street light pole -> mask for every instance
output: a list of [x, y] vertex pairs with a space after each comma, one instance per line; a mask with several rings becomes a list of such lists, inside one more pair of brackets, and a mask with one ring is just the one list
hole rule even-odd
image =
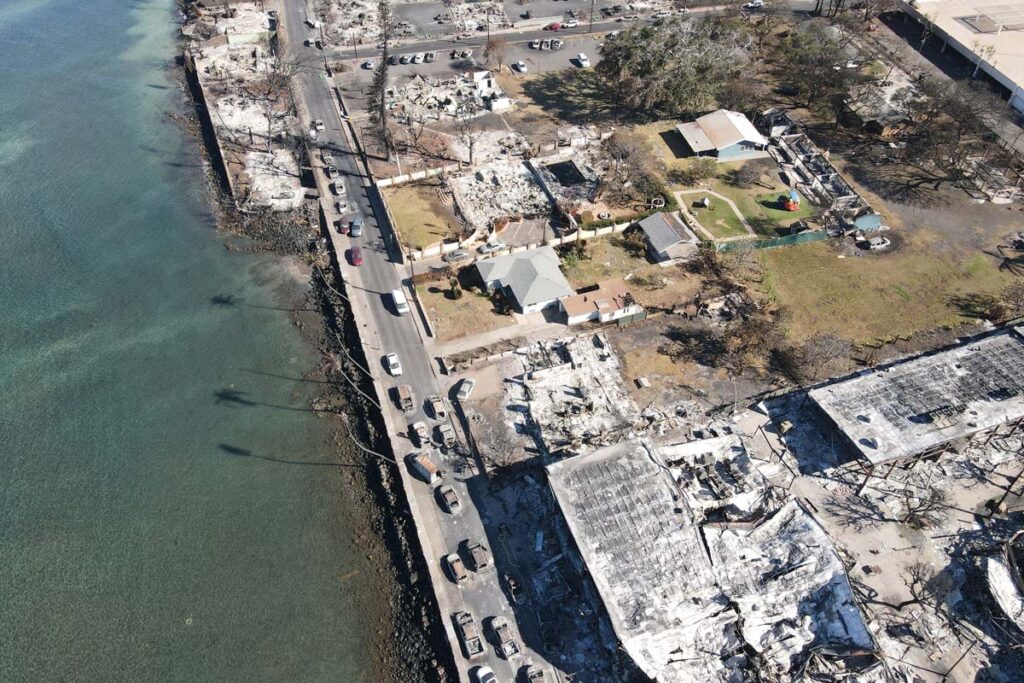
[[594, 12], [595, 4], [595, 0], [591, 0], [590, 6], [590, 10], [589, 33], [593, 33]]

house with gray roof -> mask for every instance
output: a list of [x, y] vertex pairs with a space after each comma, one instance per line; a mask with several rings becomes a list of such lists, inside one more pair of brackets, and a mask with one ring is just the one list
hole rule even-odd
[[680, 219], [677, 213], [657, 212], [641, 220], [637, 224], [645, 234], [651, 256], [656, 261], [663, 262], [679, 259], [688, 259], [696, 255], [699, 245], [699, 240]]
[[676, 128], [696, 156], [712, 156], [723, 162], [767, 156], [767, 141], [744, 115], [738, 112], [721, 109], [696, 119], [696, 121], [680, 124]]
[[532, 313], [557, 304], [561, 298], [576, 294], [560, 270], [560, 260], [553, 248], [547, 246], [479, 261], [475, 266], [487, 290], [500, 289], [522, 313]]

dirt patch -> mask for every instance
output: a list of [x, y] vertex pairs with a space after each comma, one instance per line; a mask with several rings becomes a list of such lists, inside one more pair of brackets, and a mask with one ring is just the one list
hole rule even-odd
[[451, 205], [443, 203], [439, 194], [442, 184], [438, 179], [383, 189], [383, 193], [387, 201], [403, 244], [412, 249], [420, 249], [440, 241], [457, 230], [458, 223]]

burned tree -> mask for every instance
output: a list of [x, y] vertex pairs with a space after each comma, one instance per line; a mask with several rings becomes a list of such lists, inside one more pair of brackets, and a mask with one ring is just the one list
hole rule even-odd
[[454, 128], [454, 135], [456, 139], [467, 151], [469, 165], [474, 164], [475, 151], [486, 131], [481, 125], [479, 119], [479, 109], [473, 104], [468, 103], [459, 108], [455, 115]]
[[386, 158], [390, 159], [390, 155], [394, 149], [394, 140], [390, 125], [387, 104], [387, 95], [389, 67], [389, 50], [394, 31], [394, 21], [389, 0], [378, 0], [378, 19], [382, 45], [381, 57], [375, 68], [372, 83], [367, 94], [368, 108], [372, 125], [375, 134], [384, 148]]

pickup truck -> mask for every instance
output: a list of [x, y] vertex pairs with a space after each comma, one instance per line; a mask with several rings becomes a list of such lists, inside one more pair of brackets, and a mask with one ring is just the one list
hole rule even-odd
[[396, 405], [404, 412], [411, 412], [414, 408], [414, 394], [411, 386], [407, 384], [403, 384], [396, 387], [395, 391], [396, 401]]
[[475, 620], [471, 613], [467, 612], [457, 612], [452, 614], [452, 618], [454, 622], [466, 656], [468, 659], [474, 659], [482, 655], [486, 651]]
[[494, 638], [497, 644], [497, 650], [505, 659], [509, 659], [513, 655], [519, 653], [520, 649], [518, 644], [515, 640], [510, 627], [506, 619], [502, 617], [494, 617], [491, 622], [491, 626], [494, 633]]

